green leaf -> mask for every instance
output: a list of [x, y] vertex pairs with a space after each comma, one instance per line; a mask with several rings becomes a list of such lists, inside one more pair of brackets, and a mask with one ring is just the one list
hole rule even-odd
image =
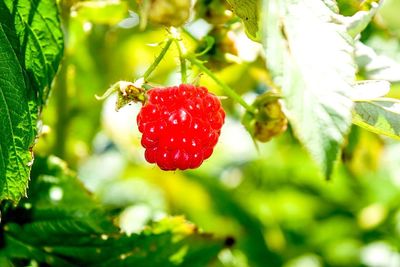
[[0, 106], [0, 201], [4, 199], [10, 199], [16, 202], [25, 195], [27, 186], [32, 158], [31, 151], [37, 131], [36, 126], [39, 112], [47, 98], [52, 80], [56, 72], [62, 55], [63, 41], [57, 7], [54, 0], [22, 0], [18, 1], [6, 0], [0, 2], [0, 67]]
[[80, 180], [76, 178], [76, 174], [69, 169], [68, 168], [65, 162], [54, 156], [50, 156], [45, 158], [37, 156], [31, 174], [32, 180], [28, 191], [30, 198], [22, 202], [25, 203], [29, 203], [39, 209], [51, 209], [55, 207], [63, 209], [78, 209], [87, 210], [100, 207], [98, 203], [93, 198], [89, 191], [85, 188]]
[[355, 58], [360, 71], [363, 76], [367, 79], [386, 80], [392, 82], [400, 82], [400, 64], [388, 56], [379, 54], [372, 48], [360, 42], [356, 42], [356, 51]]
[[367, 101], [356, 101], [353, 113], [353, 123], [370, 131], [379, 134], [385, 135], [400, 140], [400, 101], [396, 99], [384, 98], [378, 98], [378, 99]]
[[29, 96], [27, 95], [23, 72], [5, 33], [2, 24], [0, 24], [0, 135], [0, 200], [7, 199], [18, 200], [25, 192], [27, 185], [29, 174], [29, 163], [33, 159], [29, 151], [34, 139], [34, 126], [31, 121], [36, 117], [31, 112], [29, 105]]
[[363, 31], [368, 25], [376, 13], [383, 2], [384, 1], [379, 1], [379, 3], [373, 2], [371, 2], [371, 8], [367, 11], [360, 11], [350, 17], [340, 16], [340, 20], [343, 24], [347, 26], [347, 30], [349, 34], [353, 37], [355, 37]]
[[41, 264], [56, 266], [205, 266], [224, 248], [225, 240], [216, 238], [198, 231], [197, 227], [187, 221], [182, 217], [170, 217], [154, 223], [146, 228], [140, 233], [128, 235], [121, 233], [119, 228], [113, 224], [116, 218], [112, 218], [82, 185], [73, 172], [67, 169], [65, 163], [54, 157], [37, 159], [33, 167], [30, 193], [33, 197], [20, 202], [17, 208], [10, 207], [4, 210], [0, 230], [4, 229], [4, 236], [0, 236], [0, 243], [7, 244], [0, 252], [11, 261], [18, 259], [35, 260]]
[[353, 60], [354, 45], [345, 25], [334, 22], [336, 16], [335, 9], [318, 0], [308, 0], [304, 1], [288, 0], [281, 1], [275, 0], [264, 1], [263, 39], [266, 50], [268, 68], [270, 69], [276, 83], [282, 87], [288, 117], [297, 136], [319, 165], [325, 176], [330, 177], [333, 168], [333, 164], [338, 155], [345, 136], [351, 124], [351, 116], [352, 102], [348, 95], [354, 81], [356, 69]]
[[[6, 255], [11, 259], [20, 258], [31, 259], [54, 266], [157, 266], [206, 266], [219, 252], [224, 246], [224, 240], [219, 240], [205, 234], [196, 233], [195, 227], [179, 217], [172, 217], [163, 220], [147, 228], [141, 233], [128, 236], [117, 232], [100, 234], [83, 231], [83, 227], [68, 228], [69, 231], [54, 232], [50, 231], [46, 233], [42, 231], [37, 232], [29, 224], [25, 225], [10, 223], [5, 227]], [[48, 226], [58, 224], [63, 226], [69, 223], [58, 221], [49, 221]], [[173, 222], [169, 227], [163, 227], [161, 231], [158, 225]]]
[[17, 38], [17, 43], [12, 43], [15, 52], [24, 70], [27, 74], [35, 92], [39, 95], [40, 104], [45, 103], [47, 98], [52, 81], [57, 71], [62, 56], [63, 46], [63, 36], [60, 23], [58, 9], [54, 0], [23, 0], [17, 1], [9, 0], [5, 0], [5, 7], [1, 6], [0, 13], [2, 17], [5, 17], [4, 22], [8, 30], [7, 34], [9, 38]]
[[373, 99], [377, 98], [382, 97], [389, 93], [390, 89], [390, 84], [388, 81], [382, 80], [366, 80], [362, 81], [359, 81], [354, 84], [352, 89], [349, 93], [349, 95], [353, 101], [373, 100]]
[[255, 41], [260, 41], [260, 33], [258, 24], [259, 14], [258, 15], [259, 9], [259, 0], [227, 0], [228, 4], [232, 7], [233, 12], [241, 19], [244, 25], [247, 36], [251, 39]]

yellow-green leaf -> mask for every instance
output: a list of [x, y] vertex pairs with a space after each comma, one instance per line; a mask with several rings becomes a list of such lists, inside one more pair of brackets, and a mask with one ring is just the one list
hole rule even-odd
[[258, 22], [259, 16], [258, 12], [259, 12], [259, 0], [226, 0], [232, 8], [233, 12], [241, 19], [244, 25], [246, 33], [250, 39], [256, 41], [260, 41], [260, 35]]
[[385, 135], [392, 138], [399, 139], [400, 141], [400, 101], [396, 99], [386, 98], [378, 98], [378, 99], [367, 101], [357, 101], [354, 108], [353, 115], [353, 123], [370, 131], [379, 134]]

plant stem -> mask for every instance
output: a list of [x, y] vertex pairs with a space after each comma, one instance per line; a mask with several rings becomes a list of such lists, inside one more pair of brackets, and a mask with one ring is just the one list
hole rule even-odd
[[[68, 84], [67, 79], [68, 73], [68, 67], [71, 63], [70, 62], [70, 54], [68, 53], [68, 49], [66, 49], [63, 60], [57, 75], [55, 79], [54, 87], [53, 88], [56, 106], [56, 110], [55, 114], [56, 118], [56, 122], [54, 127], [55, 135], [55, 141], [53, 145], [53, 153], [60, 158], [65, 159], [66, 149], [66, 145], [68, 137], [68, 132], [70, 125], [71, 119], [70, 115], [71, 106], [70, 102], [68, 98]], [[70, 23], [71, 1], [61, 1], [61, 17], [65, 32], [69, 34], [70, 27]], [[66, 46], [68, 45], [66, 41]]]
[[143, 76], [144, 80], [147, 81], [147, 79], [159, 64], [165, 55], [169, 48], [173, 40], [173, 38], [169, 38], [167, 41], [166, 45], [165, 45], [160, 53], [155, 60], [147, 70]]
[[54, 91], [55, 96], [57, 105], [56, 106], [56, 113], [57, 119], [55, 127], [55, 133], [56, 140], [54, 146], [53, 153], [57, 156], [61, 158], [65, 159], [66, 145], [68, 134], [68, 129], [70, 125], [70, 107], [68, 99], [68, 93], [67, 74], [69, 62], [68, 61], [68, 55], [65, 55], [64, 61], [56, 78]]
[[245, 102], [241, 96], [236, 93], [233, 89], [223, 82], [218, 78], [206, 67], [205, 67], [201, 61], [197, 59], [192, 56], [187, 57], [187, 58], [192, 64], [196, 66], [202, 71], [206, 74], [218, 84], [224, 91], [227, 95], [236, 101], [242, 106], [249, 112], [254, 114], [255, 112], [256, 114], [256, 109]]
[[176, 44], [179, 55], [180, 63], [181, 75], [182, 79], [182, 83], [185, 84], [187, 83], [187, 71], [186, 60], [184, 56], [185, 51], [185, 47], [180, 43], [183, 41], [175, 39], [174, 40], [175, 44]]

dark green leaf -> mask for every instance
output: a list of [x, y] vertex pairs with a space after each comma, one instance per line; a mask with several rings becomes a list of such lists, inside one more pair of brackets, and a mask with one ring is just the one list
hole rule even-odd
[[36, 115], [30, 107], [30, 97], [26, 89], [23, 71], [3, 29], [3, 25], [0, 23], [0, 200], [5, 199], [10, 199], [17, 201], [21, 196], [25, 195], [29, 174], [29, 164], [33, 160], [29, 150], [33, 143], [34, 139], [34, 120]]
[[209, 235], [200, 233], [194, 225], [189, 223], [182, 217], [176, 217], [166, 218], [147, 227], [141, 233], [129, 235], [120, 232], [118, 228], [113, 225], [113, 221], [80, 183], [75, 174], [66, 168], [65, 163], [54, 157], [37, 159], [32, 171], [33, 175], [30, 189], [31, 199], [22, 201], [18, 207], [7, 210], [3, 217], [3, 226], [6, 247], [1, 252], [12, 260], [17, 259], [31, 259], [54, 266], [205, 266], [214, 258], [224, 246], [224, 240], [213, 238]]
[[47, 98], [50, 86], [62, 56], [63, 42], [57, 8], [54, 0], [22, 0], [18, 1], [6, 0], [0, 2], [0, 144], [0, 201], [7, 198], [17, 202], [26, 192], [32, 158], [31, 151], [37, 131], [36, 127], [38, 114]]
[[[91, 232], [83, 220], [78, 227], [76, 220], [64, 221], [60, 219], [47, 221], [46, 227], [59, 230], [40, 231], [31, 224], [20, 225], [13, 223], [6, 225], [5, 237], [7, 246], [6, 251], [7, 256], [12, 259], [16, 257], [35, 260], [52, 265], [55, 261], [64, 266], [178, 266], [205, 266], [214, 258], [224, 246], [224, 241], [213, 238], [208, 235], [197, 233], [195, 227], [187, 222], [181, 217], [165, 219], [148, 228], [144, 232], [128, 236], [122, 233], [116, 232], [101, 234]], [[158, 226], [166, 223], [171, 224], [159, 231]]]
[[42, 104], [46, 101], [52, 81], [57, 71], [62, 56], [63, 46], [63, 36], [60, 23], [58, 9], [54, 0], [22, 0], [18, 1], [6, 0], [0, 6], [0, 14], [2, 21], [6, 29], [6, 34], [11, 41], [10, 41], [23, 69], [28, 74], [30, 85], [39, 97], [39, 103]]

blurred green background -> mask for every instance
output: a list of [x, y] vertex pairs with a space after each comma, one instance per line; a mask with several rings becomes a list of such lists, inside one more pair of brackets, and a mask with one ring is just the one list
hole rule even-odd
[[[118, 224], [127, 232], [138, 232], [148, 223], [168, 215], [183, 215], [202, 229], [221, 237], [232, 236], [236, 241], [235, 246], [220, 253], [215, 266], [279, 266], [292, 267], [349, 266], [400, 267], [400, 143], [365, 131], [357, 127], [352, 128], [342, 155], [342, 162], [338, 163], [331, 181], [325, 181], [308, 155], [295, 139], [290, 128], [282, 135], [265, 144], [258, 144], [258, 150], [240, 122], [242, 110], [230, 100], [223, 100], [228, 116], [219, 142], [212, 157], [196, 170], [188, 171], [164, 172], [145, 162], [136, 123], [139, 105], [127, 106], [118, 112], [114, 110], [115, 97], [102, 102], [96, 100], [94, 94], [100, 95], [112, 84], [119, 80], [133, 81], [142, 75], [161, 49], [158, 45], [167, 36], [165, 28], [150, 24], [143, 30], [138, 26], [137, 7], [134, 1], [92, 1], [75, 3], [71, 12], [63, 17], [66, 36], [65, 56], [48, 105], [43, 114], [43, 134], [34, 150], [39, 155], [55, 154], [68, 162], [86, 186], [106, 208], [118, 211]], [[202, 19], [194, 18], [185, 28], [199, 39], [208, 33], [224, 41], [208, 53], [209, 66], [223, 80], [249, 100], [266, 90], [268, 75], [265, 69], [261, 45], [247, 39], [238, 20], [232, 17], [220, 27]], [[400, 1], [387, 0], [378, 15], [362, 36], [362, 41], [400, 64]], [[176, 85], [180, 80], [178, 53], [173, 47], [150, 78], [152, 84]], [[352, 14], [358, 10], [359, 0], [347, 1], [338, 1], [343, 14]], [[224, 95], [217, 85], [203, 75], [199, 81], [217, 95]], [[212, 3], [224, 11], [226, 7], [222, 1], [198, 1], [204, 5]], [[201, 45], [186, 36], [184, 41], [191, 50]], [[390, 96], [400, 97], [400, 88], [395, 82]], [[190, 72], [192, 81], [198, 73]]]

